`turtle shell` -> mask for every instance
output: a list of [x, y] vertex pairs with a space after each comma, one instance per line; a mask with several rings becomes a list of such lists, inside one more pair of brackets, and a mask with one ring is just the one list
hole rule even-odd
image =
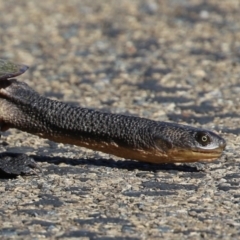
[[6, 60], [0, 59], [0, 80], [5, 80], [9, 78], [12, 78], [20, 75], [24, 73], [28, 68], [28, 66], [24, 65], [23, 65], [12, 63]]

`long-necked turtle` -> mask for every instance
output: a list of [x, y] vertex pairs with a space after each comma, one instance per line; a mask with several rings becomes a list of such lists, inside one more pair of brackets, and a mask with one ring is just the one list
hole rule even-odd
[[[0, 67], [1, 71], [0, 92], [0, 125], [3, 131], [9, 128], [16, 128], [51, 140], [57, 142], [72, 144], [115, 155], [120, 157], [147, 162], [157, 163], [190, 162], [203, 160], [210, 161], [219, 157], [226, 146], [225, 140], [216, 134], [205, 129], [201, 129], [175, 123], [163, 122], [132, 116], [108, 113], [86, 108], [77, 107], [58, 101], [49, 99], [42, 96], [35, 91], [26, 84], [15, 79], [8, 79], [23, 73], [28, 68], [24, 65], [19, 65], [10, 63], [6, 61], [2, 61]], [[0, 159], [0, 168], [6, 172], [13, 173], [29, 172], [31, 167], [36, 167], [35, 162], [26, 155], [21, 155], [14, 158]]]

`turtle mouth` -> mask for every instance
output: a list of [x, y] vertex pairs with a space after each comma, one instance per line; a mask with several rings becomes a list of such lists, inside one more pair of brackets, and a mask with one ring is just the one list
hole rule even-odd
[[178, 149], [173, 152], [170, 152], [169, 154], [169, 158], [174, 159], [174, 161], [179, 162], [190, 162], [203, 161], [207, 161], [209, 162], [218, 159], [222, 154], [225, 148], [225, 147], [222, 146], [214, 149], [203, 149], [199, 148], [193, 149]]

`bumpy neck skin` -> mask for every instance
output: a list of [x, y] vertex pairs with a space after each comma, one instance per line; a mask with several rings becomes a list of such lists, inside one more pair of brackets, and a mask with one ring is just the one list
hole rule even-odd
[[[209, 131], [176, 124], [155, 121], [137, 117], [106, 113], [94, 110], [72, 106], [62, 102], [51, 100], [41, 96], [26, 84], [15, 80], [3, 80], [0, 84], [0, 120], [2, 129], [15, 128], [58, 142], [72, 144], [112, 154], [118, 156], [142, 161], [159, 163], [162, 162], [189, 162], [204, 159], [209, 161], [220, 156], [225, 146], [225, 141], [217, 135]], [[209, 141], [207, 145], [203, 144], [195, 135], [200, 133], [205, 133]]]

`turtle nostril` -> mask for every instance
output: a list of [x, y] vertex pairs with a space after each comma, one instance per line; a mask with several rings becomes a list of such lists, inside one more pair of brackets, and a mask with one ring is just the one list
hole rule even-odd
[[223, 139], [221, 140], [220, 140], [219, 144], [221, 148], [225, 149], [226, 145], [226, 141]]

